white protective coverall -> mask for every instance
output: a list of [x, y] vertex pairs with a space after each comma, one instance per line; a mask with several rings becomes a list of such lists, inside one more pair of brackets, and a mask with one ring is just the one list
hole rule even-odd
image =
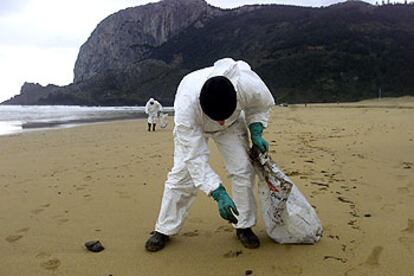
[[[157, 122], [158, 112], [162, 111], [162, 105], [156, 100], [152, 98], [150, 98], [146, 104], [145, 107], [145, 113], [148, 114], [148, 123], [152, 124], [156, 124]], [[150, 103], [152, 102], [153, 104]]]
[[[214, 66], [192, 72], [183, 78], [177, 90], [174, 104], [175, 114], [174, 141], [175, 147], [173, 167], [169, 173], [165, 185], [160, 213], [156, 223], [155, 230], [166, 235], [173, 235], [179, 231], [199, 188], [208, 196], [223, 183], [218, 175], [213, 171], [208, 162], [208, 139], [210, 138], [214, 140], [224, 159], [226, 171], [232, 183], [232, 197], [239, 211], [238, 222], [234, 227], [239, 228], [248, 228], [256, 225], [256, 203], [253, 192], [255, 180], [255, 174], [248, 155], [249, 145], [247, 125], [256, 122], [260, 122], [267, 128], [269, 113], [274, 103], [274, 98], [265, 84], [246, 62], [227, 58], [216, 61]], [[202, 87], [206, 80], [215, 76], [225, 76], [231, 81], [237, 93], [237, 107], [233, 114], [221, 125], [204, 114], [199, 103], [199, 97]]]

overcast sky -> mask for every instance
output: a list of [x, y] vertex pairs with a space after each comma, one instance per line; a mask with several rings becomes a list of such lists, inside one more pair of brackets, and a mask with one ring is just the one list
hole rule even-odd
[[[121, 9], [159, 1], [137, 0], [0, 0], [0, 103], [14, 95], [19, 94], [21, 85], [26, 81], [39, 83], [45, 85], [51, 83], [59, 85], [65, 85], [71, 83], [73, 76], [73, 69], [80, 46], [85, 42], [98, 23], [109, 15]], [[326, 6], [339, 1], [331, 0], [218, 0], [206, 0], [209, 4], [224, 8], [231, 8], [248, 4], [267, 3], [289, 4], [304, 6]], [[373, 4], [376, 0], [370, 0]]]

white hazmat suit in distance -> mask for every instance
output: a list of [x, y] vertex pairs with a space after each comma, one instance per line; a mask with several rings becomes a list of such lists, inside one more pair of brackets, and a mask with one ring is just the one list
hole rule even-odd
[[148, 123], [151, 124], [156, 124], [157, 122], [158, 112], [161, 112], [162, 110], [162, 105], [156, 100], [152, 98], [150, 98], [146, 104], [145, 107], [145, 113], [148, 114]]
[[[168, 175], [164, 190], [160, 213], [155, 227], [155, 231], [168, 235], [176, 234], [180, 229], [195, 198], [197, 189], [202, 190], [205, 194], [209, 195], [223, 183], [218, 175], [213, 171], [208, 162], [209, 153], [208, 146], [208, 139], [213, 139], [223, 156], [227, 173], [232, 183], [232, 197], [239, 211], [238, 222], [234, 227], [239, 228], [248, 228], [256, 225], [256, 203], [253, 191], [255, 179], [255, 174], [248, 155], [249, 143], [247, 125], [256, 122], [260, 122], [267, 128], [269, 113], [274, 104], [274, 98], [264, 83], [246, 62], [226, 58], [217, 61], [213, 66], [193, 72], [184, 77], [177, 90], [174, 104], [175, 114], [174, 141], [175, 147], [173, 167]], [[210, 78], [216, 76], [223, 76], [228, 78], [232, 83], [237, 93], [237, 107], [231, 116], [221, 125], [204, 114], [200, 106], [199, 97], [202, 86]]]

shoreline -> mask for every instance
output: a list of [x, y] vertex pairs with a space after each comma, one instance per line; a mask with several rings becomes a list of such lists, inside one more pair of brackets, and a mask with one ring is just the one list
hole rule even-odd
[[22, 129], [31, 129], [52, 128], [65, 127], [65, 125], [73, 125], [78, 126], [88, 124], [104, 122], [111, 122], [126, 120], [140, 119], [144, 119], [148, 116], [145, 114], [136, 114], [138, 115], [130, 116], [123, 116], [107, 118], [89, 118], [73, 120], [56, 121], [40, 122], [33, 122], [23, 123], [22, 125]]
[[9, 131], [5, 131], [4, 133], [0, 132], [0, 137], [7, 136], [14, 136], [22, 134], [28, 134], [40, 131], [46, 131], [73, 128], [84, 126], [88, 126], [96, 124], [105, 123], [113, 123], [132, 120], [139, 120], [146, 119], [146, 116], [137, 116], [131, 117], [125, 116], [127, 117], [122, 117], [99, 119], [95, 119], [73, 120], [60, 121], [40, 122], [36, 122], [22, 123], [21, 128], [17, 128]]
[[[91, 123], [113, 121], [135, 119], [146, 118], [147, 116], [144, 112], [144, 107], [93, 107], [71, 106], [4, 106], [0, 106], [0, 135], [16, 134], [41, 129], [45, 129], [66, 128]], [[173, 115], [173, 107], [164, 107], [164, 114]]]
[[[54, 120], [45, 122], [37, 121], [21, 123], [21, 129], [16, 128], [9, 132], [1, 133], [0, 131], [0, 136], [14, 135], [24, 133], [40, 130], [50, 130], [64, 128], [75, 127], [103, 122], [114, 122], [126, 120], [143, 119], [147, 118], [146, 113], [136, 113], [131, 115], [116, 116], [112, 117], [90, 118], [71, 120]], [[391, 98], [380, 100], [375, 99], [371, 100], [366, 100], [361, 102], [345, 103], [327, 103], [297, 104], [292, 104], [288, 106], [280, 106], [276, 105], [275, 108], [289, 109], [304, 108], [344, 108], [367, 109], [414, 109], [414, 97], [407, 96], [400, 98]], [[170, 106], [165, 113], [170, 117], [174, 117], [174, 112]], [[383, 104], [378, 105], [379, 101]]]

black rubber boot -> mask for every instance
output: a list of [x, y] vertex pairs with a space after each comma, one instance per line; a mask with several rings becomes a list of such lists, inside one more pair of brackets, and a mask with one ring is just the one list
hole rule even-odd
[[148, 123], [148, 131], [151, 131], [151, 125], [152, 124]]
[[169, 242], [169, 236], [163, 234], [156, 231], [154, 231], [151, 236], [147, 241], [145, 245], [146, 250], [151, 252], [155, 252], [160, 250], [164, 248], [167, 242], [168, 240]]
[[155, 131], [155, 128], [156, 124], [153, 124], [153, 131]]
[[245, 228], [247, 229], [236, 229], [236, 234], [238, 238], [245, 248], [252, 249], [258, 248], [260, 245], [260, 241], [259, 239], [250, 228]]

